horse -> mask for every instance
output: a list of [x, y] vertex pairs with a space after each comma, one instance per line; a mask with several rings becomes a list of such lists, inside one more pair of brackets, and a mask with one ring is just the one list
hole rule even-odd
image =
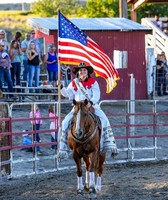
[[[105, 160], [106, 153], [100, 153], [100, 138], [101, 136], [100, 121], [96, 115], [92, 112], [90, 108], [87, 107], [88, 103], [87, 98], [83, 101], [79, 102], [73, 100], [74, 108], [74, 112], [73, 117], [68, 133], [68, 145], [72, 151], [72, 155], [74, 160], [76, 164], [77, 180], [77, 195], [83, 195], [83, 191], [84, 189], [88, 190], [90, 195], [90, 199], [94, 199], [97, 198], [97, 191], [101, 191], [101, 177], [103, 170], [103, 164]], [[84, 161], [84, 165], [86, 168], [86, 172], [85, 187], [83, 184], [82, 175], [82, 160]]]

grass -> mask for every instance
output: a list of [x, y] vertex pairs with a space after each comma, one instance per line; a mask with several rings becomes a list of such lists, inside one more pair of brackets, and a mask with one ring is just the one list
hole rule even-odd
[[27, 19], [33, 17], [38, 17], [38, 16], [33, 14], [29, 11], [0, 11], [0, 29], [4, 29], [12, 32], [13, 33], [17, 31], [19, 31], [23, 33], [23, 34], [27, 31], [29, 31], [33, 28], [27, 25]]

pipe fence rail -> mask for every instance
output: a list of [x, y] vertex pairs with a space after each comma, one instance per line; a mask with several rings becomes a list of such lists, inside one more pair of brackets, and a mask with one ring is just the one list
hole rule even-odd
[[[0, 162], [1, 172], [0, 177], [7, 176], [11, 177], [49, 172], [54, 171], [73, 168], [76, 167], [72, 158], [67, 159], [60, 162], [57, 157], [57, 149], [51, 149], [51, 145], [56, 145], [58, 141], [51, 141], [51, 132], [57, 132], [56, 128], [52, 130], [49, 127], [52, 118], [48, 116], [48, 106], [52, 104], [55, 108], [55, 111], [58, 115], [58, 102], [29, 102], [23, 103], [17, 102], [10, 105], [1, 103], [0, 106], [6, 105], [8, 116], [0, 118], [0, 126], [6, 126], [6, 130], [0, 127]], [[108, 100], [99, 102], [101, 107], [108, 117], [110, 121], [114, 134], [119, 152], [118, 156], [113, 159], [110, 158], [110, 152], [107, 153], [106, 163], [113, 164], [132, 162], [162, 160], [168, 160], [168, 110], [167, 108], [168, 100], [153, 100], [117, 101], [113, 100], [107, 101]], [[33, 130], [30, 122], [38, 120], [36, 118], [29, 118], [29, 114], [31, 110], [31, 105], [35, 106], [36, 104], [40, 107], [42, 124], [39, 130]], [[72, 105], [69, 101], [61, 102], [61, 117], [64, 118], [68, 112], [72, 109]], [[32, 144], [28, 145], [23, 145], [22, 143], [24, 131], [22, 130], [28, 130], [27, 133], [32, 141]], [[33, 135], [35, 135], [39, 133], [41, 140], [39, 143], [33, 141]], [[42, 155], [37, 155], [36, 148], [41, 147]], [[27, 152], [23, 149], [32, 147], [33, 152]], [[5, 156], [4, 152], [8, 152], [9, 156], [5, 160]], [[10, 168], [9, 172], [6, 172], [6, 165]], [[8, 143], [3, 144], [4, 139]], [[132, 104], [135, 109], [132, 111]]]

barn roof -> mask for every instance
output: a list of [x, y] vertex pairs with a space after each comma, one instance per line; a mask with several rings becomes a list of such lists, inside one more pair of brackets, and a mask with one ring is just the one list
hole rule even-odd
[[[109, 30], [128, 31], [141, 30], [147, 31], [151, 30], [149, 27], [143, 26], [140, 24], [131, 20], [124, 18], [70, 18], [71, 22], [75, 24], [77, 26], [82, 30]], [[28, 21], [28, 25], [29, 25], [38, 30], [44, 33], [49, 35], [50, 31], [53, 30], [58, 30], [58, 18], [29, 18]]]

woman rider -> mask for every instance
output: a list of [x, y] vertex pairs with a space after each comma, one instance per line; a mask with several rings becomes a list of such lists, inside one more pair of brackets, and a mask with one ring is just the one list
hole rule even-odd
[[[117, 153], [117, 149], [116, 144], [110, 124], [110, 123], [104, 112], [103, 112], [98, 104], [98, 103], [100, 99], [100, 89], [98, 83], [95, 79], [91, 78], [90, 76], [93, 72], [93, 68], [90, 66], [86, 66], [86, 64], [84, 63], [80, 63], [78, 67], [73, 67], [72, 71], [76, 76], [68, 86], [67, 88], [61, 85], [61, 93], [64, 97], [68, 97], [70, 101], [71, 100], [75, 99], [77, 101], [82, 101], [88, 98], [89, 102], [87, 105], [89, 109], [92, 106], [95, 110], [95, 114], [100, 118], [101, 124], [101, 133], [100, 148], [100, 152], [105, 152], [110, 150], [111, 151], [113, 156]], [[70, 112], [65, 118], [62, 122], [61, 133], [58, 156], [61, 158], [68, 157], [68, 149], [67, 141], [68, 127], [73, 117], [73, 108]]]

